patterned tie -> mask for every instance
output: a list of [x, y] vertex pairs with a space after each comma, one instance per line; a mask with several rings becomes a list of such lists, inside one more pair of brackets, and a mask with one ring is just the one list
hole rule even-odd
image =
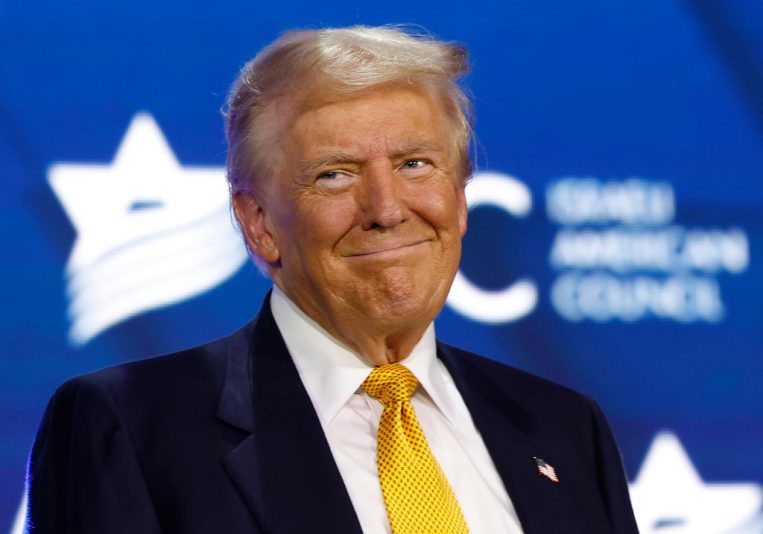
[[455, 496], [446, 478], [428, 446], [409, 399], [418, 384], [416, 377], [403, 365], [395, 363], [383, 365], [374, 369], [362, 385], [367, 394], [379, 400], [384, 406], [379, 425], [377, 440], [377, 461], [380, 483], [393, 534], [421, 533], [432, 534], [468, 533], [467, 526]]

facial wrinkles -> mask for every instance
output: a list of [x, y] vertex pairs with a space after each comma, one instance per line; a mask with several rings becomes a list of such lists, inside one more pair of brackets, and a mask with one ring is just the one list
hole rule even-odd
[[[405, 184], [397, 182], [404, 179], [395, 176], [396, 168], [406, 155], [427, 152], [432, 159], [439, 160], [437, 143], [430, 141], [412, 141], [403, 143], [390, 139], [389, 128], [375, 125], [373, 137], [363, 145], [356, 141], [348, 150], [348, 143], [340, 141], [335, 143], [334, 138], [351, 137], [352, 127], [348, 127], [348, 132], [340, 135], [322, 134], [321, 137], [326, 137], [325, 144], [319, 143], [310, 150], [318, 156], [302, 158], [296, 168], [293, 179], [295, 189], [292, 193], [292, 201], [299, 202], [302, 196], [318, 195], [331, 196], [335, 192], [314, 190], [312, 183], [320, 172], [335, 169], [355, 175], [357, 182], [351, 187], [352, 193], [340, 192], [337, 196], [344, 196], [333, 203], [332, 210], [350, 209], [349, 205], [353, 194], [355, 201], [353, 207], [358, 220], [362, 216], [362, 204], [373, 204], [374, 199], [364, 199], [363, 196], [371, 196], [378, 191], [382, 202], [390, 204], [390, 208], [405, 208]], [[378, 225], [364, 237], [369, 240], [380, 239], [382, 235], [400, 231], [396, 228], [392, 230], [384, 225]], [[353, 219], [353, 225], [347, 230], [348, 234], [361, 229], [359, 221]], [[292, 161], [296, 158], [296, 154], [302, 152], [298, 147], [292, 147]], [[435, 165], [429, 174], [442, 171], [436, 167], [440, 163], [436, 160]], [[342, 244], [339, 238], [337, 245]]]
[[[280, 149], [282, 164], [266, 208], [283, 262], [273, 271], [274, 279], [311, 317], [352, 346], [357, 333], [404, 336], [412, 321], [428, 323], [439, 310], [459, 256], [460, 235], [453, 207], [457, 190], [447, 134], [437, 110], [423, 105], [419, 94], [389, 93], [389, 100], [373, 97], [316, 109], [301, 115], [284, 133]], [[316, 179], [324, 171], [337, 171], [348, 185], [332, 189], [333, 178]], [[421, 172], [402, 165], [407, 160], [422, 160]]]

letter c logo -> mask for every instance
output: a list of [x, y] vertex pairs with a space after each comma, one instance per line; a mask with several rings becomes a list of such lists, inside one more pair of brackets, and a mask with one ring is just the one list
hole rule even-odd
[[[492, 324], [497, 324], [515, 321], [529, 314], [537, 305], [538, 293], [535, 283], [530, 278], [521, 278], [502, 290], [490, 291], [482, 289], [472, 283], [459, 271], [456, 275], [446, 303], [458, 313], [476, 321]], [[532, 199], [529, 189], [522, 183], [512, 176], [491, 172], [483, 172], [475, 175], [466, 189], [466, 200], [470, 210], [482, 205], [491, 205], [502, 209], [514, 217], [522, 218], [528, 215], [532, 208]]]

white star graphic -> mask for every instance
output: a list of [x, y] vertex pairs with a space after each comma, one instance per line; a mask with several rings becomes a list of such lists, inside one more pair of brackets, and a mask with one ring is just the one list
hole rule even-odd
[[134, 117], [111, 165], [57, 163], [49, 168], [49, 182], [75, 227], [77, 236], [66, 270], [70, 303], [69, 313], [72, 323], [70, 338], [74, 345], [82, 345], [109, 327], [144, 311], [176, 303], [209, 290], [233, 275], [246, 260], [245, 249], [231, 221], [224, 169], [217, 167], [184, 167], [180, 165], [154, 119], [142, 112]]
[[707, 483], [703, 482], [677, 437], [671, 432], [663, 431], [655, 437], [635, 481], [630, 488], [634, 508], [641, 533], [708, 534], [759, 532], [754, 525], [759, 523], [759, 515], [763, 501], [763, 492], [757, 483]]

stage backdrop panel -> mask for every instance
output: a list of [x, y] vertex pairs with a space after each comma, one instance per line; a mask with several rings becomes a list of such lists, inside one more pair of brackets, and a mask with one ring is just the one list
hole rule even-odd
[[248, 261], [227, 207], [221, 109], [227, 88], [244, 61], [286, 28], [413, 22], [442, 38], [468, 43], [475, 68], [467, 81], [475, 96], [478, 168], [469, 189], [470, 219], [461, 268], [436, 330], [443, 339], [586, 392], [600, 402], [621, 445], [642, 532], [757, 533], [763, 531], [763, 417], [761, 300], [763, 281], [763, 4], [752, 1], [605, 0], [441, 1], [230, 2], [20, 2], [10, 0], [0, 5], [0, 159], [3, 244], [0, 379], [0, 528], [10, 532], [22, 500], [26, 457], [46, 401], [63, 379], [101, 367], [183, 348], [225, 335], [253, 317], [269, 285]]

